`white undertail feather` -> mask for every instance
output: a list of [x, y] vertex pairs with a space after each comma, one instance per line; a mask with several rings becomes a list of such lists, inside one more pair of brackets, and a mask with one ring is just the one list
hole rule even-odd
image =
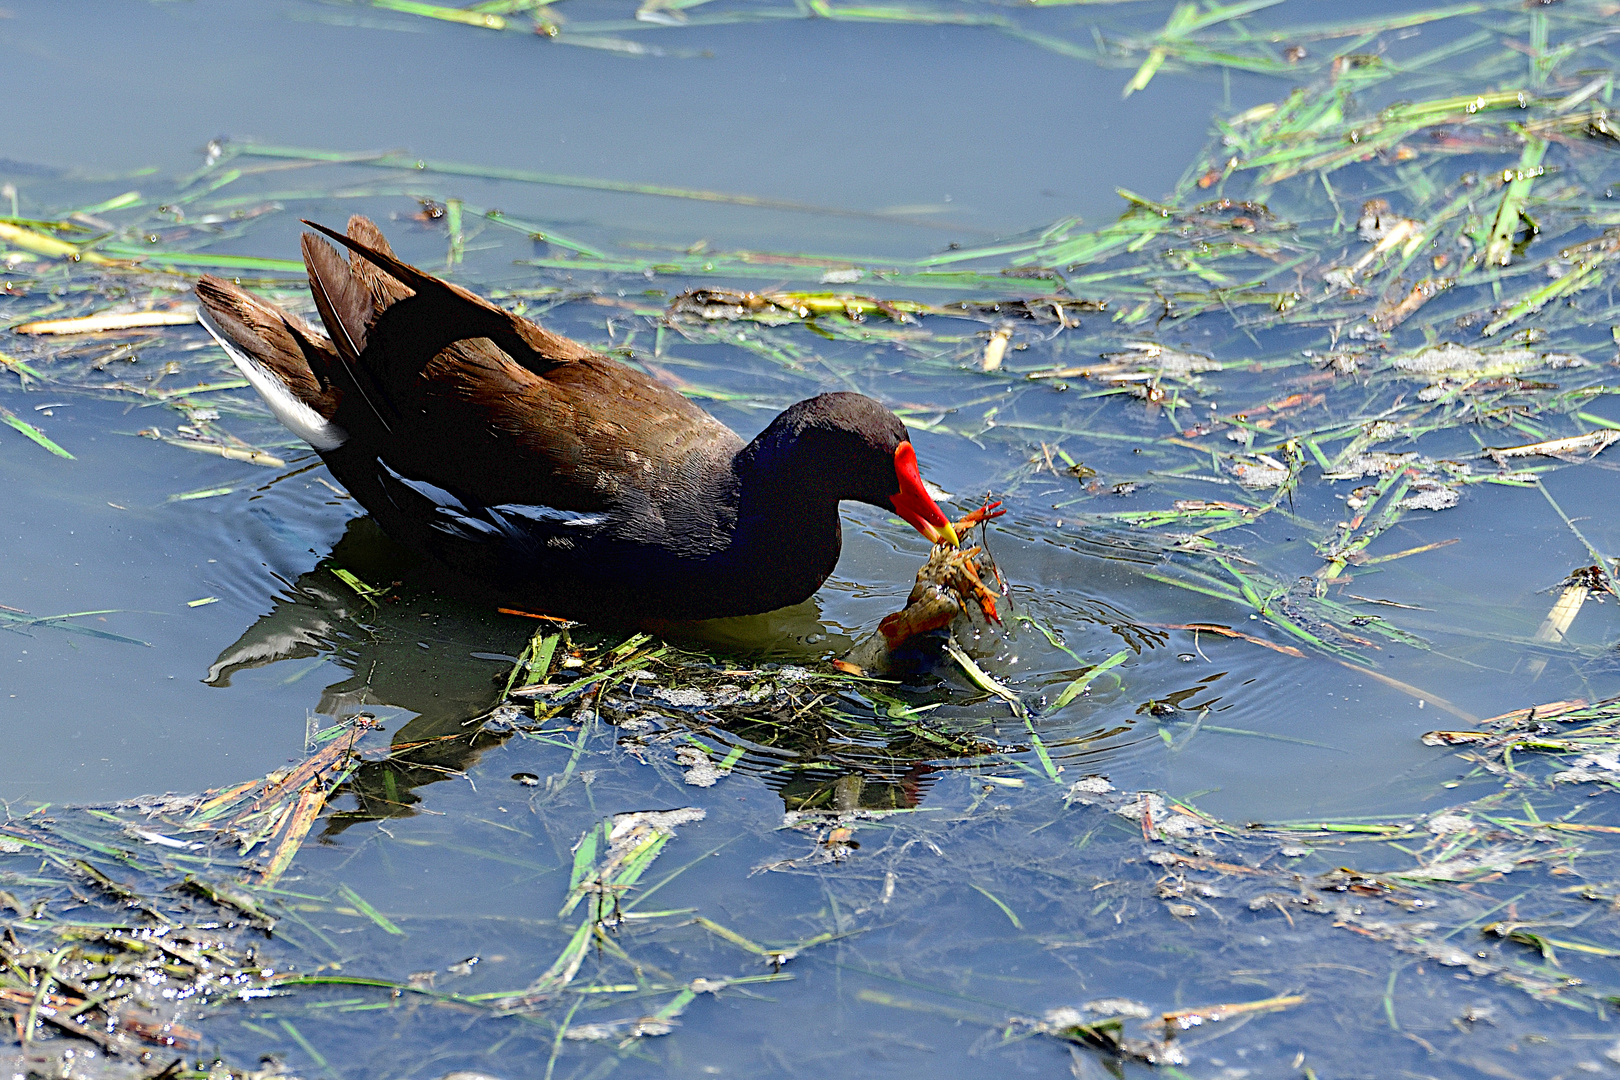
[[280, 422], [318, 451], [336, 450], [348, 439], [347, 432], [298, 399], [277, 376], [223, 333], [204, 304], [199, 310], [199, 321], [230, 357]]

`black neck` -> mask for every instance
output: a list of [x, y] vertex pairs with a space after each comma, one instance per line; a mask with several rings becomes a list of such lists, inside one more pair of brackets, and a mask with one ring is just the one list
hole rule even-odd
[[818, 396], [788, 408], [733, 458], [724, 480], [730, 497], [716, 502], [735, 507], [736, 517], [729, 543], [711, 566], [732, 580], [728, 591], [744, 581], [743, 591], [768, 598], [777, 606], [796, 603], [810, 596], [834, 570], [841, 550], [840, 501], [860, 501], [887, 509], [896, 487], [894, 453], [906, 434], [901, 422], [877, 402], [854, 393], [837, 393]]
[[833, 571], [841, 550], [841, 528], [838, 510], [839, 497], [823, 471], [806, 461], [802, 446], [768, 439], [769, 430], [738, 453], [733, 465], [737, 496], [737, 522], [724, 560], [732, 574], [749, 580], [753, 590], [781, 600], [777, 607], [799, 602], [813, 593]]

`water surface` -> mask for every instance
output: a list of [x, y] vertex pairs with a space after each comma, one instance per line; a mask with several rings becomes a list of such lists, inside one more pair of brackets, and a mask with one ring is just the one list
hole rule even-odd
[[[1616, 696], [1613, 605], [1588, 602], [1564, 635], [1543, 626], [1567, 576], [1620, 549], [1607, 453], [1491, 460], [1480, 452], [1619, 427], [1607, 268], [1613, 229], [1612, 43], [1597, 5], [1503, 6], [1423, 22], [1398, 3], [1355, 13], [1369, 28], [1308, 29], [1346, 14], [1292, 1], [1193, 32], [1223, 59], [1175, 51], [1141, 91], [1120, 95], [1173, 13], [1167, 4], [885, 9], [865, 22], [699, 4], [683, 26], [636, 25], [629, 5], [567, 6], [557, 40], [345, 2], [57, 5], [8, 0], [0, 56], [32, 98], [0, 144], [0, 214], [86, 229], [59, 233], [145, 269], [63, 264], [9, 242], [7, 322], [167, 305], [209, 267], [310, 313], [294, 258], [300, 221], [373, 216], [402, 254], [671, 380], [747, 438], [790, 402], [831, 389], [860, 389], [903, 411], [927, 473], [964, 511], [989, 494], [1010, 511], [988, 538], [1009, 590], [1003, 627], [958, 628], [976, 661], [1031, 710], [1028, 722], [945, 660], [900, 685], [838, 682], [826, 663], [902, 604], [925, 546], [883, 513], [848, 507], [839, 572], [810, 602], [787, 611], [618, 647], [625, 632], [577, 627], [568, 644], [591, 673], [632, 655], [646, 676], [612, 681], [594, 707], [497, 708], [537, 624], [459, 595], [382, 538], [310, 451], [277, 427], [198, 326], [1, 342], [0, 406], [74, 457], [1, 431], [5, 610], [62, 624], [10, 622], [0, 640], [0, 791], [21, 837], [63, 836], [155, 896], [190, 871], [256, 889], [282, 920], [257, 955], [278, 971], [373, 980], [210, 1004], [183, 1017], [236, 1070], [272, 1052], [300, 1075], [727, 1075], [1146, 1073], [1148, 1054], [1075, 1049], [1023, 1019], [1110, 998], [1161, 1011], [1279, 999], [1182, 1035], [1182, 1076], [1570, 1074], [1603, 1061], [1616, 941], [1604, 837], [1613, 785], [1550, 780], [1607, 735], [1556, 754], [1427, 746], [1419, 737], [1535, 705]], [[167, 792], [223, 791], [308, 758], [362, 713], [359, 757], [288, 864], [222, 843], [184, 866], [110, 817], [78, 809]], [[697, 321], [670, 306], [695, 287], [825, 292], [974, 307], [970, 318]], [[579, 906], [576, 854], [612, 815], [693, 807], [631, 887]], [[1267, 135], [1282, 149], [1365, 119], [1316, 151], [1374, 150], [1297, 174], [1251, 165], [1256, 126], [1348, 89], [1336, 113]], [[50, 877], [72, 860], [0, 847], [0, 887], [47, 896], [51, 918], [135, 920]], [[1503, 272], [1457, 269], [1488, 243], [1514, 176], [1532, 181]], [[1415, 247], [1356, 235], [1370, 197], [1425, 229]], [[1389, 527], [1331, 573], [1330, 537], [1380, 516]], [[1398, 142], [1376, 143], [1404, 103], [1455, 98]], [[1423, 368], [1423, 349], [1448, 341], [1483, 350], [1474, 368]], [[1513, 315], [1515, 302], [1571, 273], [1591, 281]], [[1417, 283], [1436, 296], [1388, 327], [1377, 322]], [[1127, 225], [1143, 239], [1087, 255], [1077, 245]], [[1523, 125], [1472, 102], [1523, 92]], [[1050, 708], [1073, 679], [1123, 653], [1083, 694]], [[258, 465], [180, 445], [208, 441], [275, 459]], [[1421, 455], [1351, 478], [1362, 452]], [[999, 371], [981, 361], [998, 327], [1013, 341]], [[1454, 506], [1399, 508], [1401, 498], [1444, 489]], [[1243, 470], [1276, 466], [1285, 486], [1244, 486]], [[1105, 305], [1049, 320], [1051, 296]], [[189, 829], [172, 807], [151, 829]], [[1385, 877], [1347, 886], [1338, 867]]]

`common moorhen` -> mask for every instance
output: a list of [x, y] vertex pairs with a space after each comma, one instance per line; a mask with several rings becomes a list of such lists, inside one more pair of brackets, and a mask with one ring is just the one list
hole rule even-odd
[[305, 222], [350, 250], [349, 259], [311, 232], [301, 238], [309, 283], [327, 335], [227, 281], [206, 275], [197, 284], [201, 320], [282, 422], [317, 450], [335, 475], [393, 538], [518, 604], [556, 615], [596, 619], [701, 619], [763, 612], [803, 601], [829, 577], [841, 552], [840, 500], [853, 500], [893, 510], [931, 541], [957, 543], [955, 529], [926, 492], [905, 427], [889, 409], [858, 393], [828, 393], [790, 406], [749, 444], [667, 385], [397, 259], [374, 223], [356, 215], [345, 235]]

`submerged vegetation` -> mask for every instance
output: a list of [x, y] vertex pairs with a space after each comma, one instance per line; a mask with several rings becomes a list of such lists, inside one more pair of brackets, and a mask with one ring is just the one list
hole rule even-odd
[[[941, 725], [887, 686], [785, 666], [728, 670], [639, 634], [621, 641], [545, 629], [522, 654], [502, 704], [443, 735], [382, 741], [365, 715], [315, 733], [307, 761], [228, 789], [68, 811], [43, 806], [0, 825], [9, 921], [0, 996], [17, 1018], [29, 1067], [45, 1076], [104, 1056], [108, 1075], [220, 1076], [227, 1063], [202, 1048], [271, 1045], [324, 1069], [347, 1032], [419, 1046], [468, 1030], [484, 1061], [538, 1060], [577, 1072], [581, 1045], [599, 1044], [597, 1063], [634, 1061], [701, 999], [755, 1001], [817, 959], [865, 982], [859, 1001], [981, 1029], [980, 1052], [1042, 1036], [1169, 1068], [1217, 1051], [1194, 1049], [1253, 1017], [1307, 1007], [1322, 967], [1370, 976], [1384, 954], [1389, 986], [1349, 986], [1397, 1026], [1396, 977], [1419, 981], [1423, 1010], [1450, 1009], [1459, 1026], [1445, 1037], [1424, 1026], [1429, 1052], [1503, 1054], [1530, 1002], [1565, 1008], [1534, 1021], [1538, 1031], [1576, 1033], [1620, 1003], [1613, 892], [1612, 811], [1566, 791], [1615, 786], [1616, 702], [1556, 702], [1425, 739], [1468, 748], [1455, 795], [1415, 817], [1233, 824], [1154, 791], [1121, 791], [1096, 774], [1043, 787], [1023, 748], [998, 742], [996, 721], [969, 712]], [[1113, 941], [1174, 941], [1173, 949], [1270, 953], [1268, 934], [1313, 945], [1282, 967], [1224, 976], [1232, 999], [1190, 1003], [1115, 990], [1026, 1015], [1004, 1001], [890, 974], [880, 956], [903, 943], [909, 966], [948, 973], [956, 950], [1027, 939], [1070, 966]], [[445, 824], [408, 834], [443, 859], [497, 865], [495, 879], [526, 897], [558, 896], [556, 912], [485, 902], [472, 911], [417, 910], [399, 893], [390, 907], [352, 887], [364, 851], [310, 850], [324, 806], [339, 806], [319, 836], [328, 842], [361, 820], [404, 822], [418, 811], [403, 793], [425, 766], [444, 780], [470, 778], [480, 755], [502, 762], [457, 797], [436, 796]], [[762, 768], [787, 809], [774, 833], [726, 804], [608, 813], [596, 806], [659, 805]], [[898, 928], [964, 906], [976, 932], [923, 946]], [[819, 883], [819, 910], [781, 909], [759, 876], [806, 875]], [[459, 922], [505, 954], [448, 956], [436, 939]], [[722, 855], [721, 872], [739, 874], [720, 904], [689, 885]], [[1343, 1065], [1330, 1048], [1301, 1041], [1316, 1068]]]
[[[208, 681], [283, 659], [324, 655], [356, 676], [323, 696], [303, 761], [223, 789], [104, 807], [10, 806], [0, 832], [0, 1003], [15, 1019], [14, 1054], [39, 1076], [441, 1075], [454, 1069], [554, 1077], [691, 1072], [746, 1024], [767, 1070], [839, 1071], [916, 1042], [1050, 1070], [1072, 1045], [1076, 1075], [1346, 1075], [1377, 1055], [1388, 1075], [1554, 1075], [1620, 1062], [1610, 1015], [1620, 1005], [1619, 702], [1612, 631], [1572, 632], [1578, 615], [1614, 592], [1615, 553], [1603, 547], [1615, 410], [1620, 161], [1613, 4], [1470, 3], [1320, 26], [1267, 24], [1269, 2], [1083, 7], [1086, 34], [1049, 33], [1050, 3], [856, 6], [649, 0], [612, 21], [569, 20], [565, 3], [331, 4], [644, 55], [703, 25], [791, 18], [976, 26], [1079, 61], [1119, 67], [1123, 94], [1175, 72], [1260, 74], [1282, 80], [1275, 101], [1221, 119], [1172, 192], [1129, 194], [1115, 222], [1058, 221], [1028, 235], [894, 258], [673, 247], [512, 207], [555, 185], [809, 214], [886, 217], [734, 194], [433, 161], [398, 153], [214, 142], [199, 170], [176, 181], [18, 175], [0, 198], [5, 452], [79, 464], [35, 395], [127, 405], [116, 434], [229, 460], [241, 478], [168, 496], [177, 512], [314, 466], [194, 326], [187, 275], [215, 270], [307, 311], [301, 264], [276, 256], [294, 221], [378, 205], [416, 223], [410, 252], [742, 419], [831, 387], [876, 392], [935, 446], [957, 448], [1010, 513], [986, 538], [1013, 585], [1004, 616], [910, 680], [863, 678], [802, 654], [786, 664], [673, 637], [603, 632], [505, 612], [483, 651], [504, 657], [497, 679], [390, 731], [389, 649], [414, 649], [427, 591], [418, 576], [384, 574], [340, 545], [222, 655]], [[1240, 721], [1219, 680], [1238, 669], [1255, 680], [1375, 688], [1446, 714], [1398, 736], [1447, 756], [1404, 780], [1389, 812], [1293, 821], [1226, 821], [1193, 797], [1116, 783], [1109, 772], [1151, 753], [1175, 763], [1195, 738], [1340, 754], [1308, 690], [1283, 728]], [[1452, 612], [1407, 601], [1459, 534], [1523, 514], [1545, 510], [1569, 563], [1492, 568], [1550, 593], [1531, 623], [1456, 594]], [[892, 1016], [899, 1032], [828, 1048], [790, 1022], [747, 1019], [828, 981], [839, 1005]], [[1428, 683], [1415, 660], [1523, 678], [1485, 721]], [[0, 629], [146, 645], [92, 622], [112, 611], [41, 617], [0, 607]], [[1019, 580], [1048, 548], [1095, 574], [1087, 583]], [[1571, 506], [1555, 475], [1600, 473], [1594, 505]], [[445, 886], [477, 874], [475, 898]]]

